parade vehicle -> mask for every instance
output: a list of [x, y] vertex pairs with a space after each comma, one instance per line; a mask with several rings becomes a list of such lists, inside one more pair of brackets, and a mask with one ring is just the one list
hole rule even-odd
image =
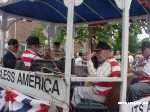
[[[69, 112], [69, 106], [70, 86], [71, 82], [82, 82], [86, 81], [91, 82], [105, 82], [107, 81], [112, 82], [112, 81], [120, 83], [120, 95], [119, 102], [125, 102], [126, 100], [127, 73], [128, 51], [129, 20], [136, 21], [145, 20], [148, 22], [147, 31], [149, 31], [150, 27], [149, 23], [150, 23], [149, 15], [150, 11], [149, 6], [150, 3], [149, 0], [15, 0], [11, 0], [13, 1], [0, 7], [2, 16], [1, 29], [2, 32], [1, 37], [0, 57], [2, 57], [4, 52], [4, 46], [6, 36], [6, 32], [11, 25], [12, 24], [17, 21], [24, 19], [35, 21], [45, 22], [49, 26], [48, 31], [49, 35], [47, 36], [50, 38], [54, 37], [55, 31], [55, 26], [67, 26], [66, 47], [66, 56], [64, 77], [61, 77], [60, 72], [54, 73], [46, 73], [30, 71], [25, 71], [5, 68], [3, 67], [0, 68], [0, 83], [1, 87], [8, 90], [13, 92], [17, 93], [10, 96], [7, 94], [7, 97], [19, 96], [16, 94], [24, 94], [33, 98], [39, 99], [33, 103], [41, 101], [45, 105], [49, 105], [53, 104], [63, 108], [65, 112]], [[110, 21], [114, 22], [116, 21], [122, 23], [122, 64], [121, 76], [116, 78], [104, 77], [106, 78], [88, 77], [71, 77], [71, 60], [74, 54], [73, 50], [74, 42], [73, 33], [74, 35], [74, 28], [77, 27], [92, 24], [102, 24]], [[148, 106], [136, 105], [131, 106], [127, 107], [120, 103], [119, 108], [119, 112], [126, 112], [124, 111], [133, 112], [148, 112]], [[3, 102], [0, 105], [1, 110], [5, 108], [13, 109], [17, 97], [10, 100], [12, 104], [8, 103], [2, 107]], [[8, 18], [15, 18], [13, 22], [7, 25]], [[150, 102], [149, 97], [143, 100], [146, 102]], [[30, 101], [30, 109], [34, 107]], [[103, 111], [108, 110], [106, 106]], [[23, 111], [24, 107], [21, 111], [26, 112], [27, 110]], [[45, 112], [44, 110], [40, 110], [41, 112]], [[17, 99], [21, 99], [20, 97]], [[34, 110], [30, 110], [33, 112]], [[20, 101], [23, 102], [23, 100]]]

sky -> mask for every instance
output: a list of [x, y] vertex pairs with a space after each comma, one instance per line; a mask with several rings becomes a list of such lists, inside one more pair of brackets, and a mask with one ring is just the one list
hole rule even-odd
[[149, 34], [145, 33], [144, 29], [142, 29], [142, 34], [138, 35], [138, 37], [139, 41], [147, 37], [149, 37]]

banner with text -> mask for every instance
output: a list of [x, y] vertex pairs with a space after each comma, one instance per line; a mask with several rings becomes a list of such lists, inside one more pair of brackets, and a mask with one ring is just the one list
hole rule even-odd
[[46, 74], [39, 73], [27, 71], [23, 71], [10, 69], [1, 67], [0, 70], [0, 85], [2, 85], [4, 87], [11, 88], [18, 91], [19, 92], [26, 94], [32, 97], [50, 102], [64, 108], [68, 108], [67, 107], [65, 99], [65, 83], [63, 79], [59, 77], [54, 76]]
[[122, 112], [150, 112], [150, 96], [148, 97], [146, 97], [142, 99], [138, 100], [134, 102], [125, 102], [127, 103], [123, 102], [122, 102], [121, 106], [122, 104], [123, 108]]

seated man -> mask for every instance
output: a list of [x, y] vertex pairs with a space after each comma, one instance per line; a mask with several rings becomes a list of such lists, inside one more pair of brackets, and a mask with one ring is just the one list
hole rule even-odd
[[145, 42], [147, 41], [143, 42], [141, 48], [142, 54], [144, 58], [144, 59], [137, 69], [138, 70], [134, 70], [129, 68], [128, 71], [129, 73], [133, 73], [137, 78], [138, 82], [131, 85], [130, 86], [128, 90], [127, 99], [128, 102], [132, 102], [138, 100], [145, 95], [150, 94], [150, 42]]
[[[42, 57], [39, 56], [38, 52], [40, 49], [40, 44], [41, 44], [38, 37], [33, 36], [29, 36], [31, 37], [28, 37], [26, 41], [27, 45], [27, 48], [23, 53], [21, 57], [21, 58], [23, 61], [25, 65], [26, 70], [30, 70], [31, 68], [31, 64], [32, 60], [41, 59], [43, 59], [48, 55], [46, 54]], [[52, 49], [51, 51], [51, 55], [54, 54]]]
[[[117, 77], [121, 72], [120, 66], [119, 65], [115, 58], [111, 54], [111, 48], [107, 43], [100, 41], [97, 46], [95, 50], [97, 58], [97, 59], [101, 61], [101, 65], [96, 69], [95, 70], [92, 60], [91, 62], [91, 57], [92, 59], [94, 53], [91, 53], [91, 50], [88, 51], [87, 56], [87, 68], [89, 73], [89, 77], [99, 77], [97, 78], [106, 77]], [[94, 86], [86, 87], [76, 87], [73, 94], [72, 101], [73, 106], [76, 106], [80, 101], [81, 103], [81, 99], [86, 99], [98, 102], [104, 102], [107, 96], [111, 90], [114, 84], [114, 82], [97, 82], [99, 83], [94, 83]]]
[[27, 49], [24, 51], [21, 57], [21, 58], [23, 61], [25, 65], [26, 70], [30, 70], [31, 62], [32, 60], [37, 59], [41, 59], [38, 54], [38, 52], [40, 48], [40, 44], [41, 44], [38, 37], [37, 37], [32, 36], [28, 37], [26, 41], [27, 45]]
[[14, 69], [16, 65], [17, 60], [21, 59], [20, 58], [18, 54], [17, 55], [18, 49], [19, 48], [18, 41], [15, 39], [10, 39], [8, 42], [8, 48], [6, 52], [4, 53], [3, 58], [3, 65], [4, 67]]

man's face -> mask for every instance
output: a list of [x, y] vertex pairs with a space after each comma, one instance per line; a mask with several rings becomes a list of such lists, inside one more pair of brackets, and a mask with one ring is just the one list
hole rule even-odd
[[120, 51], [116, 51], [116, 54], [119, 55], [120, 53]]
[[142, 48], [141, 50], [142, 52], [142, 54], [146, 59], [149, 55], [150, 57], [150, 48]]
[[32, 49], [35, 53], [39, 53], [38, 52], [41, 46], [39, 45], [32, 45]]
[[10, 49], [12, 52], [17, 53], [18, 51], [19, 45], [12, 45], [10, 48]]
[[108, 56], [109, 50], [98, 50], [100, 51], [96, 51], [96, 55], [99, 61], [100, 60], [101, 62], [105, 61]]

